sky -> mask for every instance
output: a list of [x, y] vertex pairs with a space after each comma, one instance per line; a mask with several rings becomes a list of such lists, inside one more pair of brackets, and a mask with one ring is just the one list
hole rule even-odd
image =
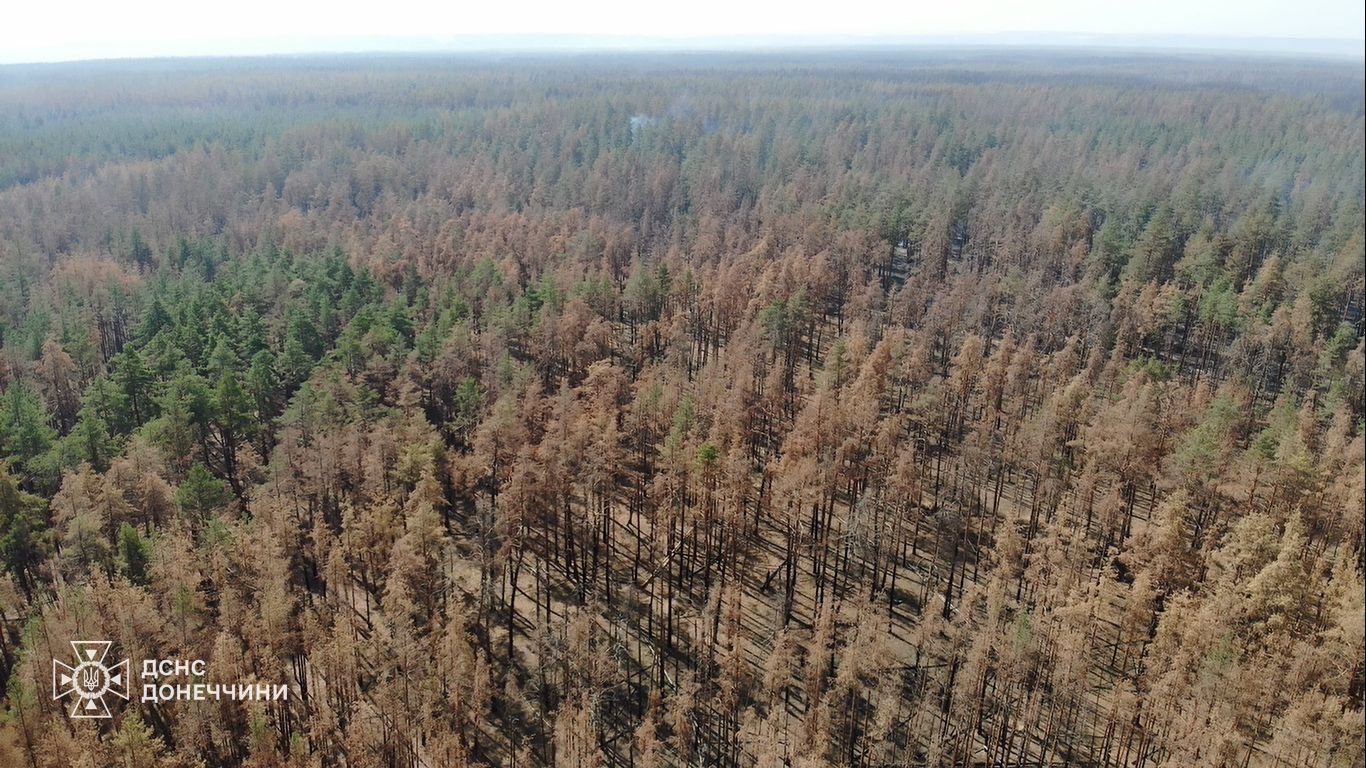
[[644, 0], [381, 0], [336, 0], [320, 2], [293, 0], [235, 0], [225, 3], [159, 0], [9, 0], [0, 14], [0, 62], [62, 61], [75, 59], [379, 50], [431, 50], [547, 44], [562, 47], [714, 47], [773, 44], [855, 43], [914, 37], [963, 42], [1039, 42], [1039, 33], [1065, 34], [1068, 40], [1104, 39], [1077, 36], [1182, 36], [1249, 38], [1362, 40], [1366, 19], [1362, 0], [962, 0], [693, 0], [648, 2]]

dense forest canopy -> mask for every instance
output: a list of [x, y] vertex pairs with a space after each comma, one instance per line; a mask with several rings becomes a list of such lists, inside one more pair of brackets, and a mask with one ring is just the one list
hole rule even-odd
[[[0, 765], [22, 766], [290, 766], [1357, 766], [1363, 759], [1366, 367], [1366, 139], [1360, 62], [1060, 52], [867, 50], [775, 54], [360, 57], [112, 62], [0, 67]], [[130, 659], [206, 659], [213, 680], [288, 683], [286, 701], [119, 702], [110, 720], [73, 719], [51, 685], [68, 641], [101, 638]]]

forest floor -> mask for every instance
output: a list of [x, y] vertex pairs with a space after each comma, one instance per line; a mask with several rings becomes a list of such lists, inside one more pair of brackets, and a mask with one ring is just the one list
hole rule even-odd
[[[688, 657], [695, 659], [708, 634], [708, 596], [696, 582], [694, 590], [677, 589], [672, 598], [655, 590], [661, 579], [633, 580], [630, 568], [615, 567], [611, 577], [617, 591], [610, 612], [596, 599], [586, 607], [578, 604], [578, 587], [570, 576], [548, 563], [549, 597], [538, 589], [536, 566], [522, 568], [516, 584], [519, 595], [514, 642], [519, 660], [528, 668], [540, 663], [554, 664], [546, 643], [536, 637], [545, 625], [540, 612], [548, 607], [552, 626], [562, 626], [579, 610], [591, 611], [603, 635], [611, 638], [630, 684], [658, 674], [661, 666], [668, 686], [678, 686]], [[946, 565], [936, 556], [940, 543], [932, 526], [924, 525], [918, 540], [906, 548], [910, 555], [878, 595], [880, 615], [887, 619], [879, 649], [885, 671], [904, 674], [923, 671], [916, 661], [941, 656], [948, 644], [947, 636], [925, 638], [916, 628], [926, 610], [942, 610]], [[773, 650], [783, 611], [783, 589], [765, 584], [766, 576], [781, 569], [785, 560], [785, 529], [767, 517], [759, 527], [759, 536], [749, 538], [741, 560], [730, 569], [742, 583], [742, 641], [752, 677], [760, 678]], [[1093, 675], [1087, 690], [1075, 692], [1083, 701], [1082, 719], [1102, 723], [1120, 676], [1112, 667], [1121, 644], [1121, 616], [1124, 609], [1124, 595], [1113, 584], [1103, 600], [1104, 611], [1096, 616], [1090, 648], [1099, 668], [1113, 670], [1109, 675]], [[797, 553], [798, 565], [789, 628], [801, 649], [808, 647], [819, 619], [816, 576], [810, 557]], [[616, 552], [651, 551], [633, 525], [625, 505], [615, 506], [614, 546]], [[809, 705], [803, 691], [804, 664], [798, 664], [789, 678], [785, 717], [798, 720], [808, 715]], [[1022, 528], [1028, 525], [1029, 509], [1020, 486], [1008, 486], [1000, 502], [1000, 514]], [[654, 606], [656, 636], [663, 617], [671, 612], [675, 623], [675, 653], [668, 659], [640, 616]], [[609, 729], [604, 745], [610, 765], [631, 764], [631, 728]], [[1064, 761], [1053, 749], [1043, 755], [1044, 733], [1027, 736], [1018, 765], [1061, 765]], [[468, 564], [452, 573], [459, 588], [469, 596], [479, 594], [479, 570]], [[990, 746], [986, 733], [978, 733], [977, 753], [984, 765]], [[963, 584], [953, 587], [958, 597], [977, 574], [969, 565]], [[505, 756], [511, 745], [491, 733], [498, 753]], [[490, 642], [506, 643], [506, 632], [502, 629]], [[667, 562], [646, 563], [647, 569], [666, 568]], [[895, 721], [903, 722], [913, 714], [898, 712]], [[1105, 749], [1103, 744], [1091, 743], [1086, 751]], [[1146, 524], [1146, 518], [1135, 518], [1135, 529]], [[851, 560], [848, 569], [867, 565]], [[505, 618], [493, 626], [508, 626]]]

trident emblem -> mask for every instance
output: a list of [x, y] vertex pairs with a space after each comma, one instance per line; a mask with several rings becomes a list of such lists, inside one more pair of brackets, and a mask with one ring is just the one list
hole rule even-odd
[[103, 662], [112, 643], [108, 641], [70, 641], [77, 661], [75, 668], [53, 659], [53, 699], [57, 700], [70, 696], [74, 697], [70, 715], [74, 718], [107, 718], [111, 716], [104, 700], [106, 693], [128, 700], [128, 659], [123, 660], [112, 666], [108, 666]]

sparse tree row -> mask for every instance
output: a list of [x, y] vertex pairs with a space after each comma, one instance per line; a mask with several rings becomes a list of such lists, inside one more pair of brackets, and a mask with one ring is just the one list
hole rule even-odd
[[[21, 766], [441, 768], [447, 766], [1358, 766], [1365, 759], [1366, 369], [1361, 72], [1328, 64], [868, 57], [863, 58], [636, 60], [633, 77], [594, 57], [570, 64], [412, 61], [73, 66], [0, 79], [0, 764]], [[288, 701], [128, 701], [108, 720], [79, 720], [51, 696], [51, 664], [74, 639], [110, 639], [122, 657], [206, 659], [209, 682], [288, 683]]]

